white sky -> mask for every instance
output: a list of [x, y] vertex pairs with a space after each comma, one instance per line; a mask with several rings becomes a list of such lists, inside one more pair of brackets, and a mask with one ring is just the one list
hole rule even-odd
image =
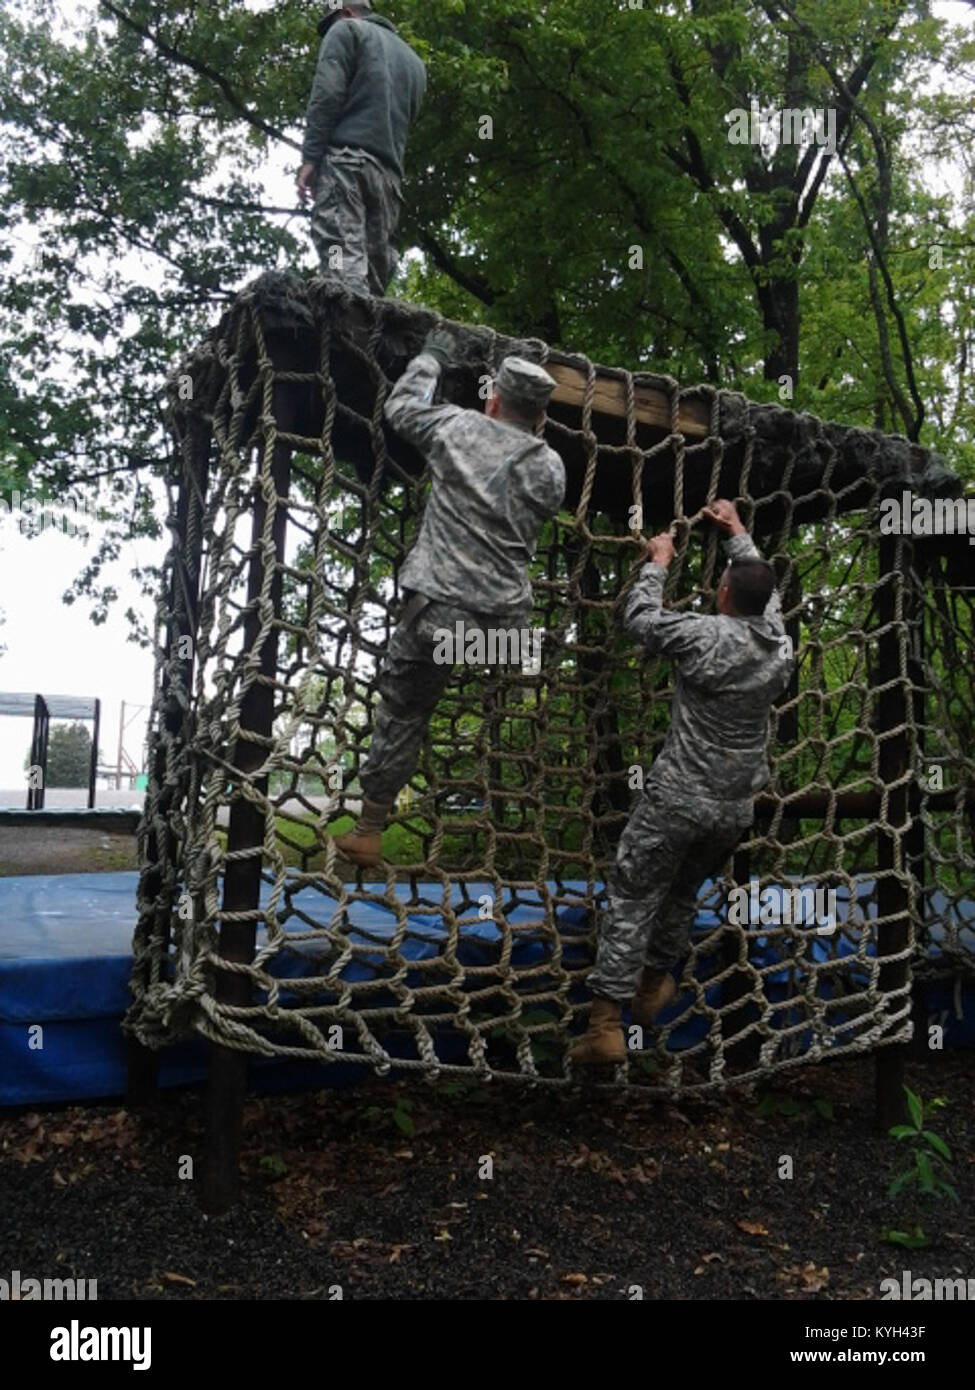
[[[127, 546], [121, 560], [103, 571], [102, 581], [114, 584], [120, 595], [103, 627], [92, 624], [85, 599], [67, 607], [61, 600], [96, 541], [90, 540], [87, 553], [82, 541], [50, 528], [31, 541], [19, 533], [16, 518], [0, 516], [0, 612], [6, 621], [0, 628], [0, 644], [7, 648], [0, 658], [0, 690], [99, 697], [102, 701], [101, 762], [115, 762], [121, 702], [148, 705], [152, 692], [153, 656], [127, 640], [130, 629], [124, 614], [129, 606], [135, 607], [151, 626], [151, 604], [140, 595], [128, 572], [135, 565], [160, 564], [165, 543], [144, 541]], [[0, 790], [25, 787], [24, 757], [30, 746], [31, 720], [0, 717]], [[292, 163], [291, 150], [275, 152], [268, 166], [268, 202], [284, 207], [294, 200], [293, 183], [281, 172]], [[958, 0], [942, 0], [935, 11], [956, 24], [970, 22], [973, 10]], [[137, 761], [141, 758], [144, 716], [127, 730], [126, 748]], [[267, 8], [265, 0], [251, 0], [250, 8]], [[145, 258], [145, 273], [151, 272], [151, 259]], [[77, 17], [79, 6], [71, 5], [72, 18]]]
[[[68, 607], [61, 598], [96, 546], [97, 526], [87, 544], [49, 528], [32, 540], [20, 534], [16, 518], [4, 516], [0, 523], [0, 599], [6, 621], [0, 628], [0, 642], [8, 648], [0, 658], [0, 687], [3, 691], [99, 697], [102, 701], [101, 752], [105, 761], [116, 761], [120, 702], [149, 705], [153, 678], [152, 654], [126, 640], [130, 629], [124, 613], [131, 603], [152, 616], [127, 572], [134, 564], [160, 563], [164, 543], [144, 541], [127, 546], [123, 559], [103, 572], [106, 581], [116, 583], [121, 596], [104, 625], [96, 626], [89, 620], [89, 606], [83, 599]], [[23, 760], [31, 745], [32, 720], [0, 716], [0, 790], [26, 787]], [[125, 749], [139, 763], [146, 715], [128, 726]]]
[[[86, 519], [92, 537], [87, 543], [58, 529], [45, 529], [32, 540], [20, 533], [18, 519], [0, 512], [0, 620], [0, 691], [98, 697], [102, 701], [99, 763], [116, 765], [121, 705], [126, 702], [125, 750], [140, 766], [154, 671], [153, 654], [128, 640], [131, 629], [124, 612], [134, 607], [152, 631], [153, 603], [142, 596], [129, 571], [136, 566], [161, 565], [168, 539], [128, 544], [118, 562], [104, 567], [99, 582], [113, 585], [119, 594], [104, 625], [96, 626], [89, 618], [91, 603], [83, 598], [65, 606], [62, 598], [97, 546], [103, 532]], [[31, 747], [32, 719], [0, 717], [0, 791], [26, 790], [25, 757]], [[297, 167], [297, 154], [286, 147], [273, 152], [266, 166], [266, 201], [273, 206], [298, 205], [291, 166]], [[140, 254], [126, 259], [126, 269], [135, 278], [152, 281], [154, 258]], [[88, 0], [65, 2], [61, 8], [69, 24], [80, 23], [97, 8]], [[247, 0], [248, 9], [269, 9], [269, 0]], [[133, 721], [132, 706], [145, 705], [147, 709]], [[300, 130], [287, 132], [300, 140]], [[21, 7], [30, 13], [30, 1]], [[308, 265], [314, 259], [309, 246]]]

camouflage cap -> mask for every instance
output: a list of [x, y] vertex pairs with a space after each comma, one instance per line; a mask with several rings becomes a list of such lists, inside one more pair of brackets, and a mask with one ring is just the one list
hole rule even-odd
[[502, 361], [496, 375], [495, 382], [498, 391], [515, 405], [541, 411], [546, 408], [557, 383], [543, 368], [527, 359], [510, 355]]

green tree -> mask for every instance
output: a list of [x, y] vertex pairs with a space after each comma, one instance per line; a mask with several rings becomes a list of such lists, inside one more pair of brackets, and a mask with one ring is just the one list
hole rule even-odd
[[[393, 291], [459, 317], [583, 350], [598, 360], [715, 382], [842, 420], [897, 429], [945, 451], [961, 471], [975, 472], [972, 394], [975, 123], [969, 96], [975, 50], [970, 33], [934, 16], [929, 0], [786, 0], [679, 0], [665, 7], [605, 0], [390, 0], [382, 6], [429, 64], [430, 93], [410, 147], [403, 242], [412, 249]], [[71, 503], [97, 486], [109, 537], [75, 584], [101, 618], [113, 596], [100, 573], [127, 536], [162, 534], [152, 480], [167, 468], [170, 447], [160, 423], [160, 389], [168, 371], [245, 282], [267, 267], [313, 264], [297, 201], [278, 203], [265, 192], [267, 168], [294, 168], [317, 45], [314, 6], [290, 0], [256, 11], [238, 0], [83, 0], [71, 20], [53, 0], [8, 0], [0, 6], [0, 204], [0, 484]], [[763, 112], [785, 109], [833, 111], [835, 143], [732, 144], [729, 116], [754, 104]], [[924, 157], [949, 148], [957, 155], [958, 184], [935, 196], [924, 181]]]
[[[57, 723], [51, 725], [48, 747], [46, 786], [57, 788], [85, 788], [89, 784], [92, 738], [85, 724], [76, 722], [71, 724]], [[24, 765], [29, 764], [29, 754]]]

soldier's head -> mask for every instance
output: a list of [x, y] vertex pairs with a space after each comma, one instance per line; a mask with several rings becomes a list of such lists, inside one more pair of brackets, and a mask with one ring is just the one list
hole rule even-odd
[[323, 37], [339, 18], [354, 18], [361, 17], [372, 10], [371, 0], [336, 0], [325, 0], [325, 13], [318, 26], [318, 34]]
[[503, 360], [498, 370], [492, 391], [485, 404], [485, 412], [489, 417], [531, 431], [537, 431], [541, 428], [549, 401], [556, 382], [544, 369], [529, 360], [510, 355]]
[[722, 576], [717, 593], [716, 604], [718, 613], [738, 617], [759, 616], [763, 614], [773, 591], [775, 582], [773, 569], [766, 561], [758, 559], [744, 559], [730, 562]]

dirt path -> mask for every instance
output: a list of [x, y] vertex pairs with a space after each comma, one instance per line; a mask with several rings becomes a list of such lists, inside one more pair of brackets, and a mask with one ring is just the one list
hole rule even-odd
[[27, 827], [0, 827], [0, 877], [105, 872], [133, 870], [137, 867], [135, 836], [75, 827], [42, 829]]

